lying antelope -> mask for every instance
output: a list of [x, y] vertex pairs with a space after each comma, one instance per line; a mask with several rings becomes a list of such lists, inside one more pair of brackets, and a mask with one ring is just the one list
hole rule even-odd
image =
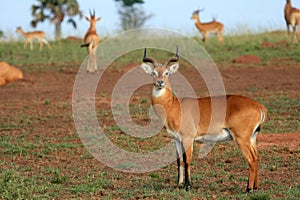
[[48, 42], [45, 38], [45, 32], [41, 31], [25, 32], [23, 31], [21, 27], [17, 27], [16, 33], [17, 32], [18, 32], [22, 34], [25, 38], [26, 39], [24, 43], [24, 50], [29, 42], [30, 44], [30, 49], [33, 50], [33, 45], [32, 43], [33, 39], [37, 39], [39, 41], [40, 45], [39, 51], [40, 49], [41, 51], [43, 47], [43, 43], [46, 44], [49, 49], [51, 49], [51, 48]]
[[[204, 142], [204, 140], [210, 142], [220, 142], [234, 140], [240, 148], [249, 165], [249, 173], [247, 191], [258, 188], [258, 170], [259, 158], [256, 143], [256, 137], [266, 119], [267, 111], [263, 105], [247, 97], [235, 95], [229, 95], [221, 97], [191, 98], [177, 98], [173, 92], [169, 80], [169, 76], [177, 71], [179, 67], [178, 58], [179, 60], [178, 49], [175, 57], [168, 58], [163, 64], [159, 64], [154, 58], [147, 57], [145, 48], [143, 62], [141, 66], [144, 71], [153, 77], [154, 85], [152, 91], [152, 105], [157, 115], [162, 119], [167, 130], [175, 139], [176, 145], [178, 172], [178, 185], [183, 184], [183, 170], [185, 173], [185, 182], [184, 187], [187, 191], [191, 186], [191, 179], [190, 172], [193, 149], [193, 141]], [[211, 124], [212, 109], [212, 105], [211, 101], [220, 101], [225, 98], [226, 100], [226, 110], [225, 121], [221, 123]], [[212, 133], [208, 133], [208, 127], [212, 125], [217, 132]], [[221, 116], [225, 113], [216, 114]]]
[[298, 41], [299, 26], [298, 28], [296, 27], [300, 25], [300, 10], [296, 8], [292, 7], [291, 0], [286, 0], [286, 4], [284, 10], [284, 15], [287, 27], [287, 33], [290, 34], [290, 31], [289, 26], [291, 25], [293, 29], [293, 38], [294, 43], [297, 43]]
[[15, 67], [8, 64], [9, 63], [4, 62], [0, 62], [0, 86], [10, 83], [23, 78], [23, 74], [22, 71]]
[[220, 45], [223, 41], [223, 33], [224, 25], [221, 23], [215, 20], [206, 23], [202, 23], [199, 18], [199, 12], [204, 10], [197, 10], [193, 12], [191, 19], [193, 19], [195, 22], [195, 24], [199, 31], [202, 33], [203, 37], [202, 42], [203, 40], [204, 46], [205, 48], [206, 44], [206, 41], [209, 33], [212, 32], [216, 32], [218, 37], [218, 41]]
[[86, 20], [90, 22], [90, 26], [86, 34], [85, 33], [84, 42], [86, 44], [81, 45], [81, 47], [87, 47], [88, 53], [90, 57], [92, 60], [88, 62], [87, 67], [87, 71], [91, 73], [93, 73], [97, 71], [96, 54], [96, 47], [98, 46], [99, 40], [99, 36], [97, 35], [96, 28], [96, 22], [101, 20], [101, 17], [96, 18], [95, 15], [95, 10], [92, 15], [91, 10], [90, 12], [90, 18], [86, 17], [85, 16]]

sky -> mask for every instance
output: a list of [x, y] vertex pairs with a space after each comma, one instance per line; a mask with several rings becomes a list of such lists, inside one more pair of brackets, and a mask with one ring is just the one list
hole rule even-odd
[[[200, 18], [202, 22], [206, 22], [215, 18], [224, 24], [225, 28], [225, 34], [238, 34], [250, 31], [255, 32], [271, 31], [280, 29], [282, 30], [286, 29], [283, 12], [285, 0], [253, 0], [249, 1], [241, 0], [151, 0], [144, 0], [143, 9], [149, 14], [154, 16], [146, 22], [145, 27], [164, 27], [175, 30], [187, 35], [195, 35], [199, 34], [193, 22], [190, 18], [193, 11], [204, 7], [204, 12], [200, 12]], [[15, 32], [17, 26], [21, 26], [26, 31], [42, 30], [46, 32], [48, 38], [54, 38], [54, 25], [47, 21], [38, 25], [36, 30], [29, 25], [32, 19], [31, 12], [31, 5], [36, 4], [37, 0], [1, 0], [0, 27], [6, 37], [17, 38], [21, 36]], [[96, 15], [102, 17], [101, 21], [97, 23], [97, 31], [100, 36], [107, 36], [117, 33], [121, 30], [119, 17], [117, 13], [117, 3], [113, 0], [78, 0], [80, 8], [85, 15], [89, 16], [89, 9], [95, 9]], [[71, 25], [64, 22], [62, 27], [63, 37], [71, 35], [74, 36], [83, 37], [90, 24], [84, 19], [75, 18], [78, 25], [78, 29], [73, 29]], [[300, 1], [293, 0], [293, 6], [300, 8]]]

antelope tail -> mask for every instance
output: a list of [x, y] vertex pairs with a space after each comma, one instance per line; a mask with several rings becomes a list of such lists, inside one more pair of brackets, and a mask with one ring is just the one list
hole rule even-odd
[[87, 44], [82, 44], [81, 47], [85, 47], [89, 46], [89, 43], [85, 43]]

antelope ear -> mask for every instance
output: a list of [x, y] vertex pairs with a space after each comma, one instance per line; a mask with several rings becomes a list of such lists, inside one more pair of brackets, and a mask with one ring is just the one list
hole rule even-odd
[[101, 17], [99, 17], [95, 20], [98, 21], [102, 20], [101, 19]]
[[153, 71], [151, 66], [145, 63], [142, 63], [141, 67], [144, 71], [146, 73], [151, 75]]
[[171, 74], [175, 73], [178, 69], [179, 67], [179, 63], [176, 63], [172, 64], [169, 68], [169, 73]]
[[85, 18], [87, 21], [91, 21], [90, 20], [86, 15]]

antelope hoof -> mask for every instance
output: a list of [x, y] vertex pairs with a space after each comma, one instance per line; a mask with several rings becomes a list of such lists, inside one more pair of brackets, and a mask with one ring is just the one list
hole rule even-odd
[[180, 189], [184, 186], [183, 185], [178, 183], [177, 186], [178, 189]]
[[250, 188], [247, 187], [246, 192], [251, 193], [252, 193], [258, 190], [256, 189], [258, 188], [252, 188], [254, 189]]
[[191, 186], [188, 182], [187, 185], [186, 183], [184, 187], [186, 191], [189, 191], [191, 188]]

